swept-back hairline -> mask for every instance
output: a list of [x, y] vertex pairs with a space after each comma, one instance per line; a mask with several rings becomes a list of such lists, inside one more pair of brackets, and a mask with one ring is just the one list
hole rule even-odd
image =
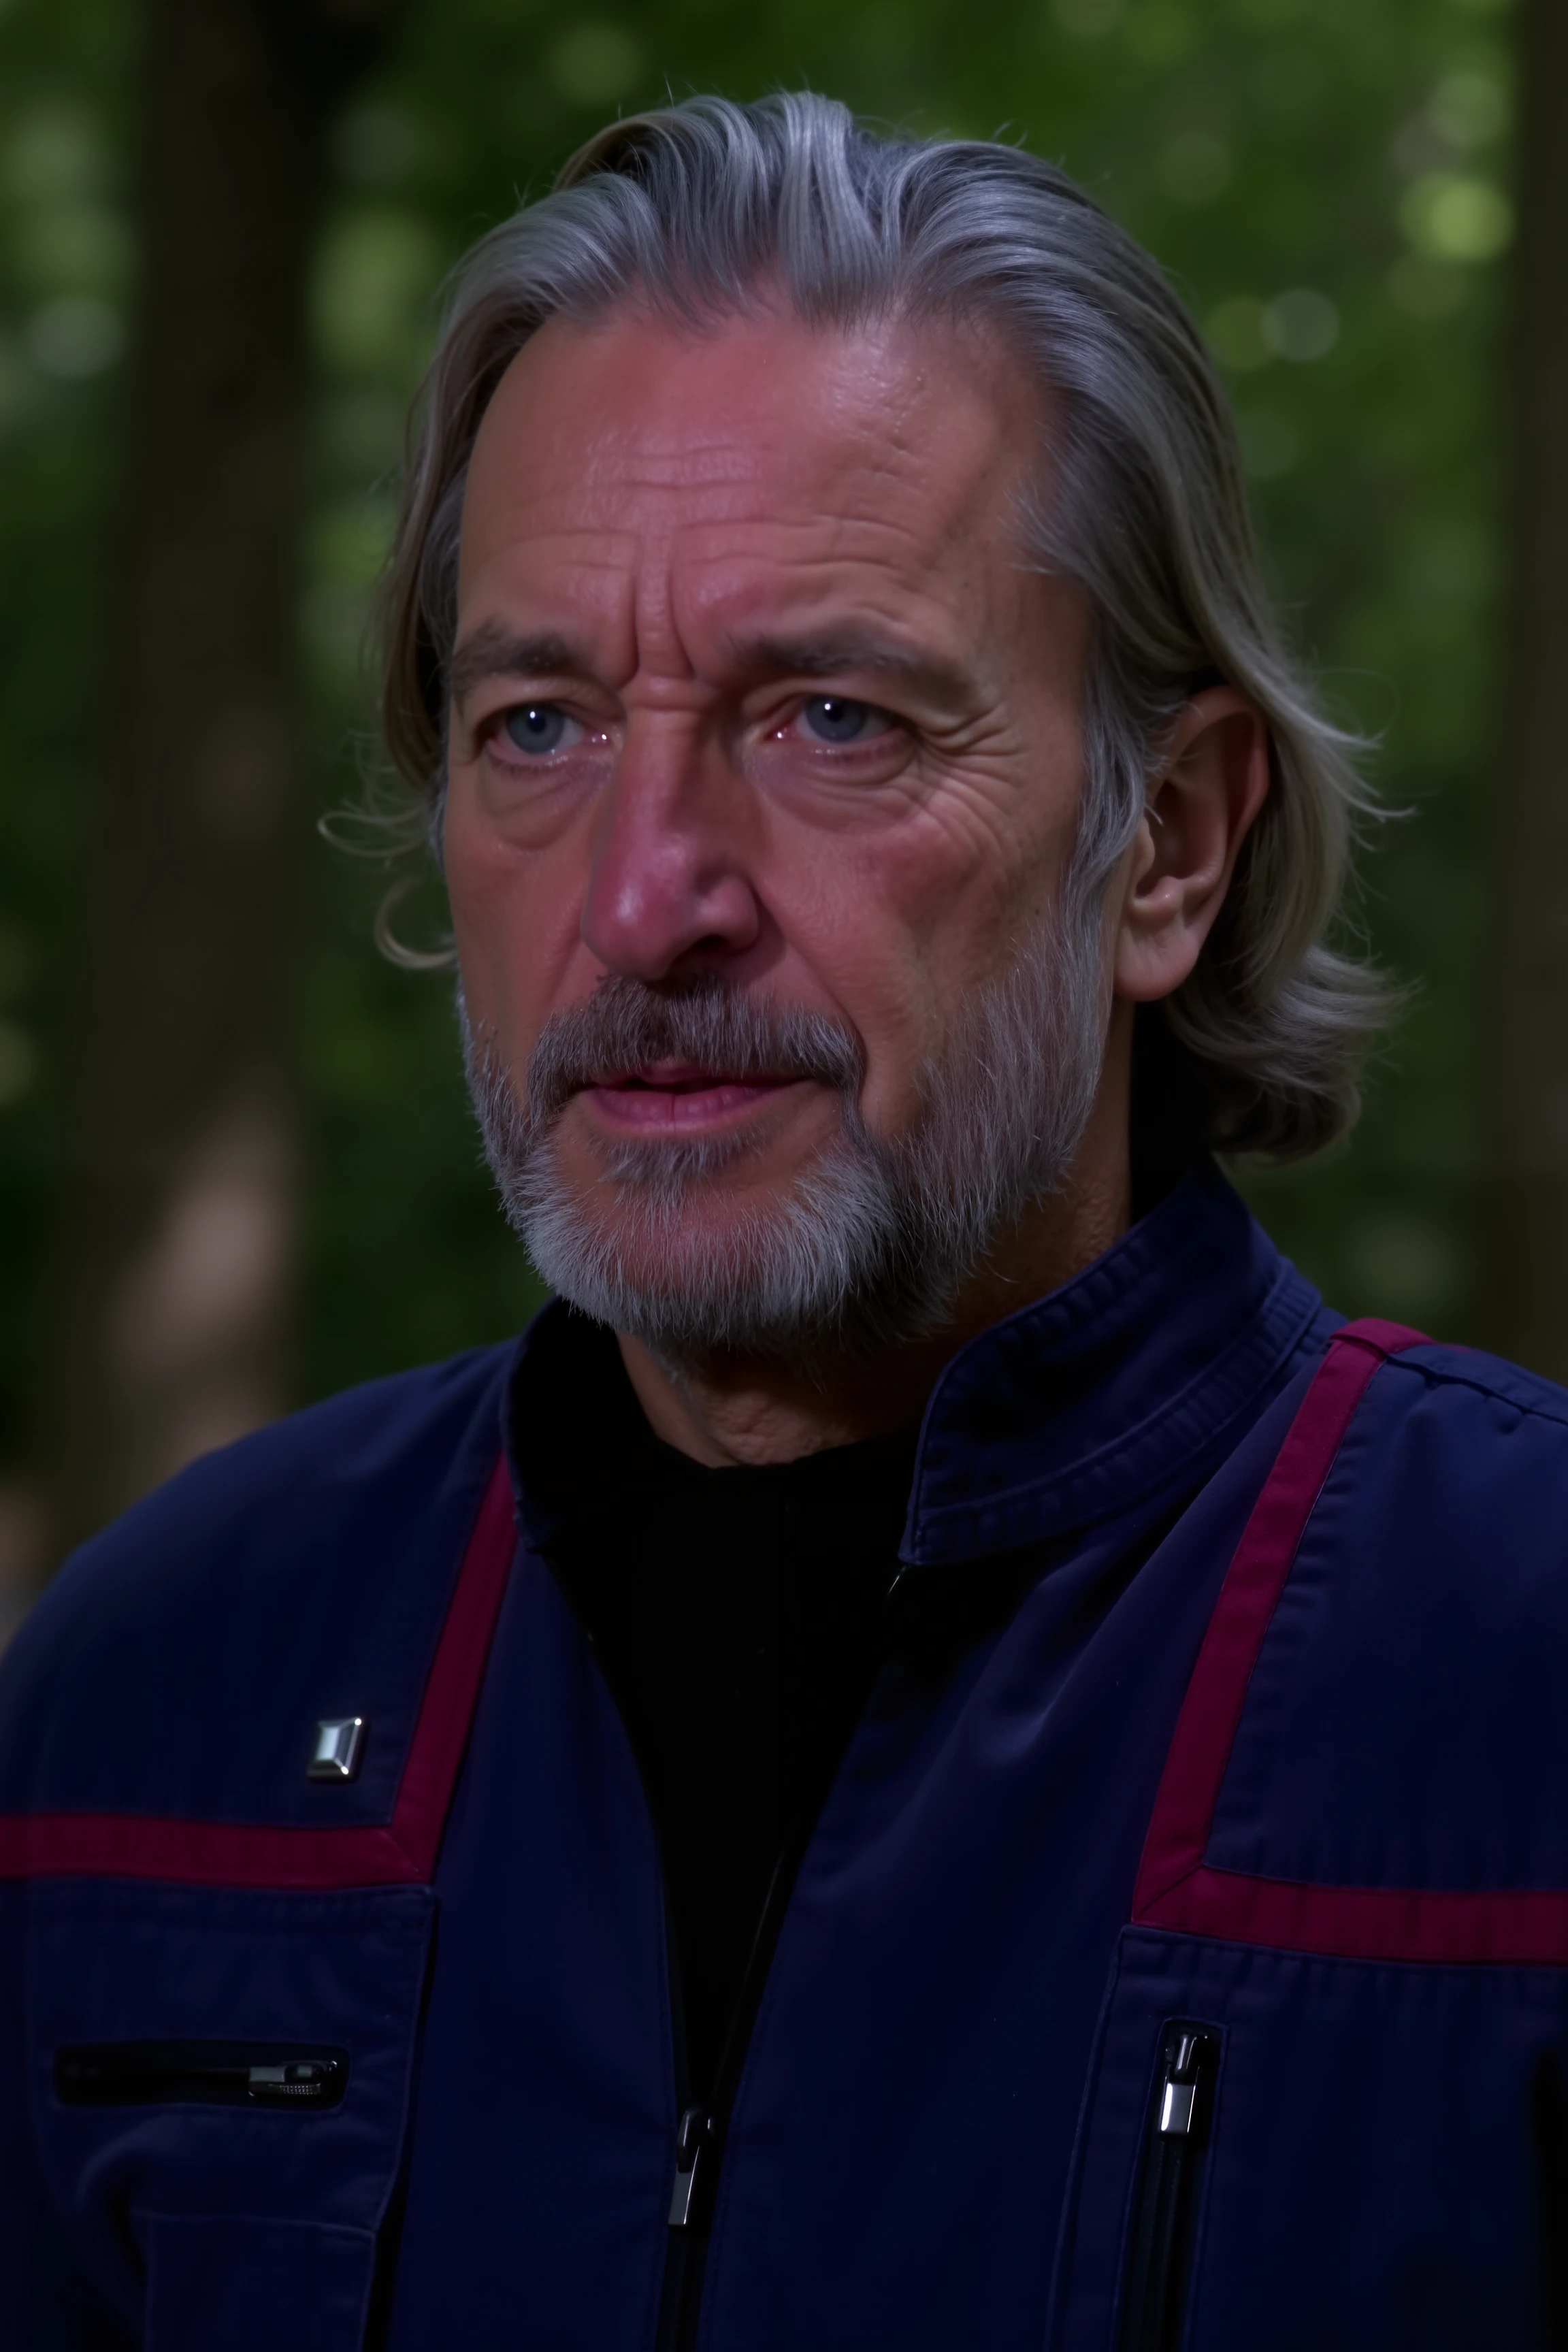
[[1256, 701], [1273, 735], [1275, 784], [1205, 953], [1150, 1036], [1168, 1037], [1205, 1139], [1218, 1149], [1294, 1158], [1331, 1141], [1355, 1117], [1355, 1067], [1392, 1003], [1382, 975], [1326, 940], [1352, 835], [1377, 806], [1354, 763], [1364, 745], [1329, 719], [1300, 658], [1283, 640], [1257, 562], [1234, 425], [1210, 357], [1159, 266], [1054, 165], [992, 142], [887, 138], [822, 97], [784, 91], [749, 105], [698, 96], [605, 131], [563, 173], [558, 194], [497, 228], [463, 267], [432, 372], [428, 419], [416, 443], [387, 596], [389, 666], [383, 703], [394, 760], [431, 801], [438, 840], [447, 662], [453, 644], [459, 505], [479, 419], [504, 368], [542, 324], [605, 316], [654, 288], [656, 311], [700, 331], [760, 305], [757, 264], [777, 271], [799, 316], [830, 331], [882, 311], [943, 312], [1001, 333], [1047, 404], [1045, 446], [1035, 447], [1036, 512], [1024, 515], [1027, 565], [1067, 582], [1085, 598], [1093, 622], [1087, 709], [1091, 789], [1074, 867], [1079, 895], [1098, 889], [1144, 803], [1151, 763], [1179, 701], [1215, 669]]

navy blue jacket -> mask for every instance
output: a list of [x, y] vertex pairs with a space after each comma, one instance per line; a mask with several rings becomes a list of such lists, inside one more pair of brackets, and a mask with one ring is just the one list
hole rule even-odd
[[[656, 1843], [628, 1743], [508, 1460], [510, 1402], [549, 1361], [553, 1307], [521, 1343], [349, 1393], [198, 1463], [77, 1556], [21, 1631], [0, 1673], [0, 2341], [23, 2352], [145, 2346], [154, 2352], [642, 2351], [684, 2339], [709, 2352], [1392, 2352], [1568, 2341], [1568, 1397], [1512, 1368], [1379, 1325], [1342, 1330], [1214, 1174], [1192, 1177], [1095, 1265], [962, 1350], [929, 1405], [893, 1601], [909, 1612], [798, 1869], [732, 2093], [703, 2137], [690, 2225], [670, 2227], [683, 2095]], [[320, 1720], [366, 1722], [356, 1779], [307, 1779]]]

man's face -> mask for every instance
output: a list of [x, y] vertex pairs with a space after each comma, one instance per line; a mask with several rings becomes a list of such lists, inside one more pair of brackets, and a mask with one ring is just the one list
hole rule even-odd
[[[973, 1005], [1051, 925], [1075, 837], [1081, 783], [1080, 690], [1087, 624], [1077, 597], [1024, 566], [1017, 502], [1038, 458], [1044, 422], [1014, 362], [976, 332], [933, 323], [816, 333], [786, 316], [726, 325], [699, 336], [626, 314], [593, 328], [552, 321], [519, 354], [488, 409], [472, 463], [463, 519], [445, 855], [469, 1022], [493, 1068], [525, 1097], [531, 1058], [552, 1017], [600, 1003], [726, 983], [753, 1004], [815, 1019], [858, 1065], [858, 1117], [869, 1138], [895, 1147], [919, 1127], [929, 1087]], [[774, 1217], [840, 1136], [846, 1073], [781, 1049], [776, 1068], [664, 1056], [574, 1073], [552, 1109], [552, 1176], [637, 1275], [638, 1255], [668, 1256], [669, 1219], [656, 1233], [618, 1171], [699, 1153], [704, 1178], [681, 1196], [681, 1223], [718, 1243]]]

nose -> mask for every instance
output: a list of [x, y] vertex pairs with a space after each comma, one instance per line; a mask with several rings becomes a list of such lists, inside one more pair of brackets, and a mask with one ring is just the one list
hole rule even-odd
[[684, 714], [641, 712], [631, 719], [609, 790], [601, 803], [580, 933], [590, 952], [606, 971], [656, 984], [693, 970], [714, 968], [745, 953], [760, 936], [763, 919], [752, 872], [752, 843], [744, 780], [734, 773], [720, 747]]

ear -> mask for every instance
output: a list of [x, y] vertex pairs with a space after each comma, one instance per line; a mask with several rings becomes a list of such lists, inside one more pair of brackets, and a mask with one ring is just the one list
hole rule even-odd
[[1162, 767], [1151, 783], [1144, 816], [1124, 866], [1114, 950], [1113, 983], [1116, 995], [1135, 1003], [1169, 996], [1189, 975], [1225, 898], [1242, 842], [1263, 803], [1269, 783], [1268, 738], [1263, 717], [1243, 695], [1226, 686], [1202, 690], [1185, 705], [1174, 726]]

